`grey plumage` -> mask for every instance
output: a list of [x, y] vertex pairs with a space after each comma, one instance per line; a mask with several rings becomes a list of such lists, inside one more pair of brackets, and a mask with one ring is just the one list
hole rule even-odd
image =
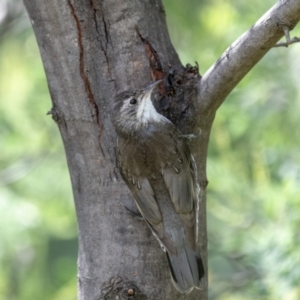
[[194, 163], [189, 148], [173, 124], [167, 119], [156, 111], [151, 100], [151, 94], [158, 81], [144, 91], [123, 93], [117, 97], [114, 109], [113, 121], [119, 138], [118, 143], [118, 162], [121, 174], [133, 194], [137, 206], [153, 233], [166, 253], [170, 266], [173, 282], [177, 290], [182, 293], [188, 293], [194, 288], [204, 288], [204, 270], [201, 259], [197, 250], [196, 240], [197, 196], [197, 187]]

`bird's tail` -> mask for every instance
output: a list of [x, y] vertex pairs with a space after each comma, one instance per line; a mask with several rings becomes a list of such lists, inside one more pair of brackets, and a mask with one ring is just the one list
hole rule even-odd
[[192, 291], [193, 288], [204, 289], [206, 285], [204, 275], [204, 268], [200, 256], [196, 252], [192, 250], [186, 245], [177, 255], [173, 255], [167, 252], [167, 256], [170, 267], [172, 278], [173, 283], [176, 289], [181, 293], [186, 294]]

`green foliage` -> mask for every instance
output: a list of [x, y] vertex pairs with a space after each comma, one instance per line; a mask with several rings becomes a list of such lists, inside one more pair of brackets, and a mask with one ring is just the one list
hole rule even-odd
[[[300, 257], [299, 253], [300, 201], [299, 143], [300, 139], [299, 122], [300, 91], [299, 86], [300, 59], [298, 54], [300, 45], [295, 44], [289, 48], [274, 48], [246, 77], [231, 94], [218, 112], [212, 131], [208, 162], [208, 215], [210, 299], [230, 300], [251, 299], [274, 300], [278, 299], [295, 300], [300, 299]], [[34, 299], [69, 300], [76, 299], [76, 257], [77, 253], [76, 222], [69, 178], [63, 148], [56, 125], [46, 113], [52, 107], [36, 42], [28, 21], [24, 23], [24, 17], [20, 17], [6, 29], [0, 28], [0, 140], [1, 148], [0, 167], [0, 299], [21, 300]], [[190, 0], [164, 0], [172, 40], [184, 64], [198, 61], [202, 74], [213, 64], [227, 47], [256, 21], [276, 1]], [[299, 28], [292, 35], [300, 35]]]

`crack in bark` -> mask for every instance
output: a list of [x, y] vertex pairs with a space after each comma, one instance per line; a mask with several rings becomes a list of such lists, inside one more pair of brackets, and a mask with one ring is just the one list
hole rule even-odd
[[93, 106], [96, 112], [97, 124], [99, 124], [99, 110], [94, 98], [94, 96], [91, 90], [89, 79], [85, 72], [84, 67], [84, 51], [82, 39], [82, 33], [80, 25], [80, 22], [75, 12], [74, 6], [72, 4], [70, 0], [68, 0], [68, 3], [71, 9], [71, 12], [76, 24], [78, 36], [78, 44], [80, 52], [79, 55], [80, 75], [84, 83], [86, 93], [87, 93], [90, 102]]
[[95, 24], [95, 28], [98, 35], [98, 37], [100, 37], [100, 33], [98, 28], [98, 24], [96, 16], [97, 12], [97, 8], [95, 7], [94, 2], [93, 0], [88, 1], [90, 2], [90, 5], [93, 10], [93, 19]]
[[90, 0], [90, 5], [93, 10], [93, 19], [95, 24], [95, 28], [97, 33], [97, 39], [100, 43], [101, 50], [103, 51], [107, 65], [108, 71], [108, 73], [109, 77], [111, 73], [110, 70], [109, 62], [107, 52], [105, 48], [107, 48], [107, 44], [109, 43], [108, 35], [109, 37], [108, 30], [103, 14], [102, 15], [102, 19], [104, 26], [105, 37], [106, 43], [106, 47], [104, 47], [101, 41], [101, 35], [99, 29], [97, 18], [97, 9], [94, 3], [94, 0]]
[[164, 78], [165, 72], [162, 67], [161, 64], [159, 57], [157, 53], [150, 43], [149, 41], [144, 38], [143, 37], [139, 31], [137, 27], [136, 29], [137, 33], [142, 42], [144, 43], [146, 51], [147, 57], [148, 57], [151, 70], [151, 76], [154, 81], [159, 80]]
[[71, 10], [71, 14], [73, 17], [75, 21], [76, 25], [78, 38], [79, 54], [79, 59], [80, 75], [84, 83], [86, 93], [88, 97], [90, 104], [94, 107], [96, 114], [96, 121], [99, 127], [100, 127], [99, 142], [100, 149], [104, 157], [106, 157], [105, 156], [101, 143], [101, 138], [103, 131], [103, 125], [100, 121], [99, 116], [99, 109], [91, 89], [91, 85], [88, 77], [85, 71], [84, 58], [84, 50], [82, 37], [82, 33], [79, 19], [75, 12], [75, 9], [73, 5], [70, 0], [67, 0], [69, 6]]
[[102, 14], [102, 20], [104, 25], [104, 29], [105, 33], [106, 43], [109, 43], [109, 38], [108, 29], [104, 16], [104, 14]]
[[107, 44], [109, 43], [109, 36], [108, 29], [104, 16], [102, 11], [102, 21], [104, 25], [104, 30], [106, 43], [106, 47], [104, 48], [101, 42], [101, 48], [103, 52], [106, 59], [107, 66], [108, 70], [108, 74], [110, 77], [111, 71], [110, 73], [110, 68], [107, 52], [105, 48], [107, 48]]

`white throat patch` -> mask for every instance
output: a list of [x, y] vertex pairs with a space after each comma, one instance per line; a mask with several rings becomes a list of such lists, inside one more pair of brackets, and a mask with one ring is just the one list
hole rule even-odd
[[166, 118], [157, 112], [151, 100], [151, 93], [147, 95], [146, 98], [142, 98], [141, 102], [138, 108], [137, 114], [137, 118], [139, 122], [146, 123], [150, 121], [159, 122], [163, 122], [161, 121], [168, 120]]

